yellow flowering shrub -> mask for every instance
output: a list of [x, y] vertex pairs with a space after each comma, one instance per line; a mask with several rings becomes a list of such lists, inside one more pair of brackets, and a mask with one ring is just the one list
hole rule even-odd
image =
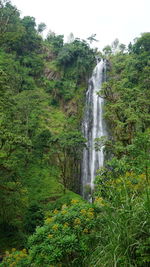
[[83, 231], [83, 233], [88, 233], [89, 232], [87, 228], [86, 227]]
[[59, 225], [58, 224], [54, 224], [52, 227], [53, 230], [56, 231], [58, 230]]
[[67, 205], [65, 204], [62, 205], [62, 210], [67, 209]]
[[94, 213], [90, 211], [87, 212], [87, 217], [93, 219], [94, 217]]
[[67, 214], [67, 210], [63, 209], [65, 210], [62, 210], [62, 214]]
[[55, 219], [53, 217], [49, 218], [49, 217], [45, 220], [45, 224], [49, 224]]
[[128, 191], [129, 192], [134, 193], [138, 193], [142, 192], [147, 185], [146, 178], [145, 174], [140, 174], [138, 175], [132, 172], [126, 172], [125, 176], [114, 179], [107, 182], [107, 185], [110, 186], [114, 188], [119, 192], [121, 192], [123, 189]]
[[94, 212], [94, 209], [92, 208], [87, 209], [91, 212]]
[[98, 206], [106, 206], [106, 204], [105, 200], [101, 197], [96, 197], [94, 203]]
[[59, 211], [56, 209], [53, 211], [54, 214], [58, 214]]
[[64, 228], [68, 228], [69, 226], [68, 222], [67, 224], [66, 222], [63, 226]]
[[77, 217], [74, 221], [74, 224], [77, 225], [81, 224], [81, 220], [78, 218]]
[[53, 238], [53, 236], [54, 235], [50, 234], [49, 233], [48, 238]]
[[72, 199], [71, 202], [71, 204], [75, 204], [79, 203], [79, 200], [77, 199]]
[[11, 252], [6, 251], [5, 254], [5, 255], [4, 259], [0, 265], [2, 267], [7, 267], [5, 266], [11, 267], [15, 267], [13, 266], [19, 267], [23, 267], [28, 266], [28, 259], [29, 261], [28, 255], [26, 249], [24, 249], [20, 251], [18, 251], [14, 248], [13, 247]]
[[[33, 266], [49, 266], [51, 265], [58, 266], [61, 262], [63, 267], [64, 266], [73, 262], [76, 261], [77, 266], [82, 266], [82, 255], [84, 259], [85, 254], [89, 252], [89, 247], [93, 246], [96, 241], [93, 233], [97, 233], [95, 229], [98, 225], [96, 220], [97, 214], [95, 208], [92, 204], [82, 202], [78, 203], [79, 201], [75, 199], [71, 201], [71, 205], [63, 205], [56, 213], [56, 209], [47, 215], [48, 217], [45, 222], [44, 226], [37, 228], [35, 233], [29, 240], [30, 254], [30, 258]], [[56, 220], [48, 220], [50, 215]], [[38, 253], [41, 247], [42, 245], [42, 253]], [[83, 245], [85, 249], [86, 247], [86, 252], [83, 249]], [[46, 264], [49, 263], [49, 265]]]
[[83, 215], [84, 215], [88, 212], [84, 209], [83, 209], [79, 212]]

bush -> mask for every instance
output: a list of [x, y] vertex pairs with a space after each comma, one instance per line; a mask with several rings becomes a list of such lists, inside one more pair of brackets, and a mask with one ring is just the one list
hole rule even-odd
[[96, 213], [96, 208], [88, 204], [81, 203], [76, 199], [71, 201], [71, 206], [63, 205], [61, 211], [56, 209], [52, 212], [48, 212], [47, 217], [45, 220], [45, 223], [43, 227], [38, 227], [34, 235], [29, 238], [29, 246], [30, 264], [37, 267], [40, 266], [48, 266], [53, 265], [62, 264], [62, 266], [84, 266], [84, 259], [88, 254], [90, 250], [95, 244], [95, 234], [97, 218]]
[[3, 261], [0, 265], [0, 267], [9, 267], [7, 266], [12, 267], [16, 266], [19, 267], [24, 267], [29, 266], [29, 261], [27, 260], [29, 260], [26, 249], [24, 249], [20, 251], [16, 251], [16, 250], [14, 247], [11, 252], [6, 251], [6, 253]]

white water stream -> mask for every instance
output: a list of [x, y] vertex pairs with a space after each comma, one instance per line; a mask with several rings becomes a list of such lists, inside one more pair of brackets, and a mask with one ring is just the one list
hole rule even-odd
[[87, 198], [91, 193], [94, 187], [94, 181], [96, 174], [97, 169], [103, 166], [104, 160], [103, 147], [100, 151], [96, 151], [94, 147], [95, 142], [95, 138], [99, 138], [105, 135], [105, 128], [103, 118], [103, 108], [104, 100], [96, 93], [100, 91], [103, 82], [105, 79], [105, 63], [101, 60], [96, 66], [91, 77], [86, 95], [86, 108], [84, 120], [83, 125], [83, 130], [84, 136], [87, 140], [87, 148], [85, 148], [83, 154], [82, 177], [83, 195]]

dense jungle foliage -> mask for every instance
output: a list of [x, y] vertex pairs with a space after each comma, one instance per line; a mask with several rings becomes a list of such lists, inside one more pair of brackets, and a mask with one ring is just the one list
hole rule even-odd
[[[116, 39], [111, 46], [106, 46], [102, 53], [90, 47], [89, 41], [94, 40], [92, 36], [86, 40], [75, 39], [71, 38], [70, 42], [64, 44], [64, 36], [50, 32], [44, 40], [41, 35], [45, 27], [44, 23], [37, 25], [33, 17], [20, 18], [20, 12], [8, 0], [0, 0], [0, 104], [1, 108], [0, 129], [1, 138], [0, 145], [1, 149], [0, 156], [0, 258], [2, 267], [10, 267], [72, 266], [133, 267], [148, 267], [150, 263], [150, 198], [149, 194], [150, 152], [150, 33], [144, 33], [127, 47]], [[95, 146], [98, 150], [105, 144], [105, 167], [99, 170], [96, 178], [92, 204], [88, 203], [80, 197], [81, 181], [81, 163], [83, 148], [87, 145], [81, 130], [85, 101], [85, 94], [89, 78], [96, 63], [95, 56], [100, 56], [106, 61], [107, 69], [106, 75], [107, 79], [98, 95], [105, 99], [104, 114], [108, 130], [108, 136], [95, 140]]]

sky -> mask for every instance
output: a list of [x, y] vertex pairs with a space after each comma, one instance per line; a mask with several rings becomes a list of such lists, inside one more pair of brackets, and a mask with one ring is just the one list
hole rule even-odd
[[21, 16], [35, 16], [37, 24], [43, 22], [48, 26], [44, 34], [50, 30], [58, 34], [64, 34], [66, 41], [71, 31], [77, 38], [85, 39], [93, 34], [96, 34], [96, 38], [100, 41], [94, 45], [101, 49], [108, 44], [110, 45], [117, 38], [119, 39], [120, 43], [129, 44], [130, 40], [132, 42], [134, 38], [139, 37], [142, 32], [150, 32], [150, 0], [10, 0], [21, 12]]

